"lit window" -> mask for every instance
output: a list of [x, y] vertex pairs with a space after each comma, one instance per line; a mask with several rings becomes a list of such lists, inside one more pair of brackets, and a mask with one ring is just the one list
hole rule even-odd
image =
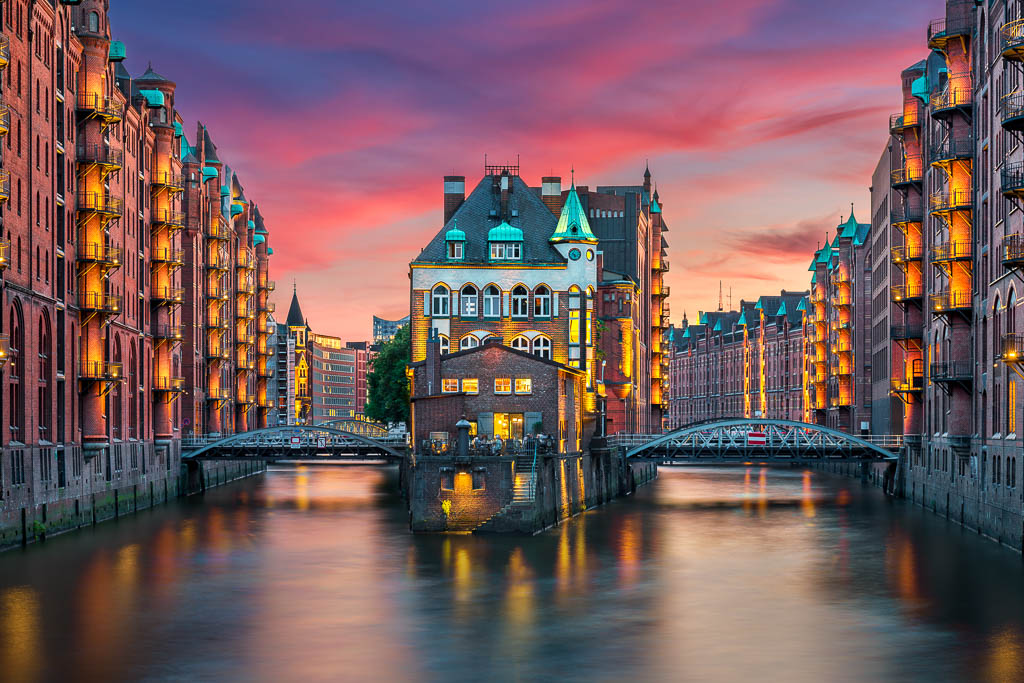
[[494, 394], [511, 394], [511, 378], [495, 378], [494, 383]]
[[448, 259], [461, 260], [464, 256], [464, 243], [460, 241], [450, 241], [447, 243], [448, 249]]
[[459, 391], [459, 379], [450, 379], [446, 378], [442, 380], [442, 393], [455, 393]]
[[498, 287], [491, 285], [484, 289], [484, 317], [498, 318], [501, 314], [501, 293]]
[[515, 394], [532, 394], [532, 379], [528, 378], [517, 378], [515, 381]]
[[469, 394], [478, 394], [478, 379], [474, 378], [468, 379], [462, 379], [462, 392]]
[[529, 292], [523, 285], [518, 285], [512, 289], [511, 298], [512, 310], [511, 315], [515, 318], [526, 318], [529, 314]]
[[505, 243], [496, 243], [490, 243], [490, 258], [493, 260], [503, 260], [505, 257]]
[[512, 340], [511, 348], [518, 350], [529, 353], [530, 349], [530, 340], [523, 336], [519, 336]]
[[551, 309], [551, 292], [547, 287], [542, 285], [535, 290], [534, 311], [535, 317], [549, 317]]

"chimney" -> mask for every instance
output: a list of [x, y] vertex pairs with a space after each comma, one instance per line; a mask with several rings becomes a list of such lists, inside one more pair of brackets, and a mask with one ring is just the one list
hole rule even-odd
[[561, 212], [561, 178], [556, 176], [542, 177], [542, 191], [541, 196], [544, 203], [552, 212], [555, 216], [559, 216]]
[[463, 202], [465, 198], [465, 176], [444, 176], [444, 224], [447, 224], [456, 211]]
[[431, 329], [426, 343], [425, 364], [427, 389], [426, 395], [431, 396], [441, 394], [441, 364], [440, 339], [436, 329]]
[[509, 217], [508, 208], [508, 202], [509, 194], [512, 189], [512, 182], [507, 170], [502, 173], [500, 180], [500, 203], [501, 211], [500, 215], [502, 219], [507, 221]]

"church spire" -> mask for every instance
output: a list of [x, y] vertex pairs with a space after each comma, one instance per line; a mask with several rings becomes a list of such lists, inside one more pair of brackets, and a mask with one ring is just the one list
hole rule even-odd
[[592, 231], [573, 183], [568, 193], [556, 226], [555, 230], [550, 239], [553, 243], [568, 241], [590, 241], [597, 242], [597, 238]]

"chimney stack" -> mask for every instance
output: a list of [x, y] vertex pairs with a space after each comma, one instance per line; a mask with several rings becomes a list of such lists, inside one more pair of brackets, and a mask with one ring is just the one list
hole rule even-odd
[[501, 219], [507, 221], [510, 216], [508, 206], [509, 194], [512, 188], [512, 183], [511, 178], [507, 170], [502, 172], [500, 179], [500, 192]]
[[425, 365], [427, 388], [426, 395], [431, 396], [442, 393], [441, 380], [441, 364], [440, 341], [439, 335], [437, 329], [431, 329], [426, 344]]
[[556, 176], [542, 177], [542, 191], [541, 196], [544, 203], [552, 212], [554, 215], [559, 216], [561, 212], [561, 178]]
[[444, 224], [447, 224], [456, 211], [463, 202], [465, 198], [465, 176], [444, 176]]

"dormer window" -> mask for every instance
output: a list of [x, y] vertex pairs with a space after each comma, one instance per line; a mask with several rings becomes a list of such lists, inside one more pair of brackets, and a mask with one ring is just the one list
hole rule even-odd
[[456, 260], [463, 260], [464, 256], [464, 242], [458, 241], [449, 241], [447, 244], [447, 255], [449, 259]]
[[521, 261], [523, 236], [522, 230], [505, 222], [504, 222], [490, 230], [488, 234], [489, 250], [489, 257], [491, 261]]
[[466, 236], [464, 232], [456, 227], [455, 219], [452, 220], [452, 228], [447, 231], [445, 237], [447, 258], [451, 260], [464, 260], [465, 256], [465, 246]]

